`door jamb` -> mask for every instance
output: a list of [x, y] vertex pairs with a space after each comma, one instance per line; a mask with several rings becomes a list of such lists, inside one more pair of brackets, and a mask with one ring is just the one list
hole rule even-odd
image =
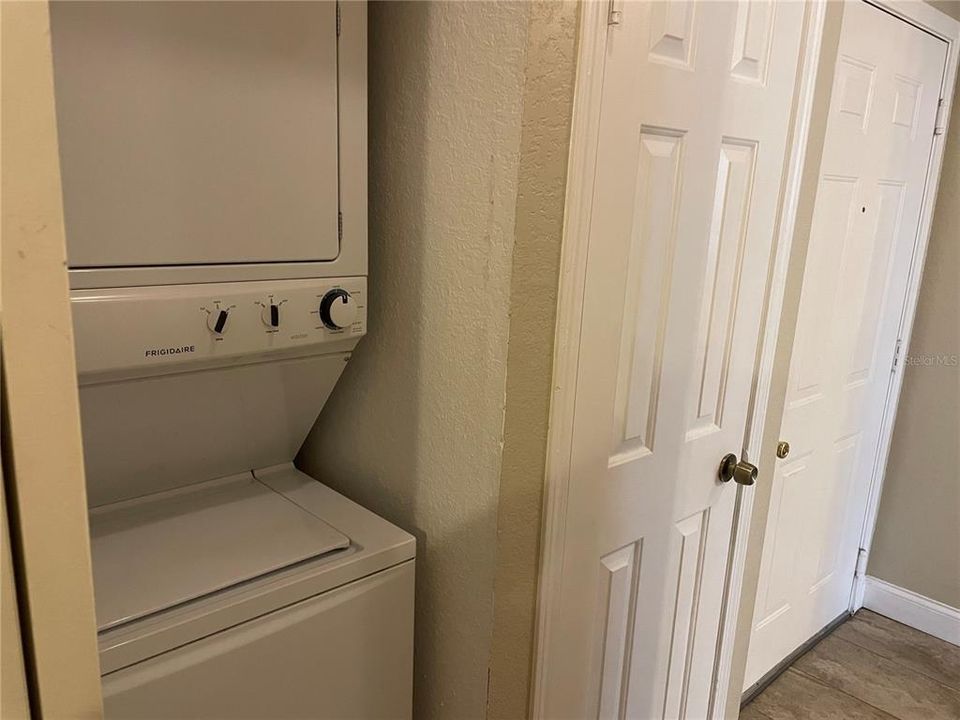
[[[943, 133], [934, 136], [921, 205], [920, 220], [913, 250], [906, 292], [899, 306], [901, 315], [898, 336], [903, 349], [900, 357], [905, 357], [913, 327], [938, 191], [946, 140], [954, 94], [960, 51], [960, 23], [925, 3], [906, 0], [862, 0], [938, 38], [947, 43], [946, 65], [939, 96], [944, 104]], [[865, 512], [861, 520], [860, 548], [865, 549], [868, 559], [878, 514], [882, 490], [906, 363], [901, 360], [890, 374], [881, 424], [879, 441], [871, 472]], [[862, 607], [866, 582], [866, 572], [853, 577], [849, 610], [854, 613]]]
[[[597, 0], [581, 3], [575, 96], [573, 107], [554, 352], [553, 381], [545, 474], [533, 678], [530, 705], [531, 718], [542, 718], [548, 678], [551, 638], [557, 632], [555, 600], [562, 578], [576, 386], [583, 300], [600, 116], [600, 106], [608, 32], [608, 2]], [[802, 64], [794, 98], [794, 132], [789, 141], [790, 157], [780, 209], [780, 221], [769, 281], [758, 376], [754, 386], [745, 448], [751, 457], [758, 457], [773, 367], [773, 361], [803, 164], [826, 5], [826, 0], [815, 0], [808, 5], [801, 55]], [[737, 615], [726, 610], [738, 607], [754, 491], [739, 489], [733, 551], [728, 578], [712, 696], [712, 707], [724, 707], [730, 676]]]
[[548, 428], [548, 443], [543, 493], [543, 513], [537, 599], [533, 673], [529, 716], [543, 719], [548, 677], [551, 639], [557, 628], [555, 599], [562, 579], [576, 387], [579, 359], [579, 346], [597, 151], [599, 136], [600, 110], [608, 33], [608, 3], [601, 0], [581, 2], [577, 49], [577, 68], [572, 116], [559, 281], [553, 368], [553, 385]]

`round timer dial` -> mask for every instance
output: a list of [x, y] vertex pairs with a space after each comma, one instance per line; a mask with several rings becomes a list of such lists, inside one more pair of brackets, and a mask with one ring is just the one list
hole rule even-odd
[[319, 316], [324, 325], [331, 330], [340, 330], [350, 327], [356, 319], [357, 313], [357, 305], [353, 297], [345, 290], [339, 288], [330, 291], [322, 298], [319, 309]]

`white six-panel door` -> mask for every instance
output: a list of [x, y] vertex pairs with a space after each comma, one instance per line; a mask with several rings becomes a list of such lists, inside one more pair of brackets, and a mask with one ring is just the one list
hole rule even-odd
[[710, 704], [738, 486], [717, 481], [717, 466], [726, 452], [742, 453], [780, 198], [804, 13], [800, 2], [623, 2], [620, 23], [607, 31], [597, 154], [579, 342], [579, 361], [561, 581], [553, 602], [551, 639], [540, 662], [543, 718], [706, 718], [716, 714]]
[[947, 51], [944, 42], [864, 2], [849, 2], [845, 7], [819, 183], [810, 238], [781, 436], [793, 446], [789, 458], [778, 462], [768, 520], [745, 686], [749, 687], [785, 657], [849, 608], [870, 484], [914, 250]]

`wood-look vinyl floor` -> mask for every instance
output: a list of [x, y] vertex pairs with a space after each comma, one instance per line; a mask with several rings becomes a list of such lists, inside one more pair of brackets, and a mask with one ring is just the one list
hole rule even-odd
[[814, 646], [741, 711], [740, 720], [960, 720], [960, 648], [867, 610], [861, 610]]

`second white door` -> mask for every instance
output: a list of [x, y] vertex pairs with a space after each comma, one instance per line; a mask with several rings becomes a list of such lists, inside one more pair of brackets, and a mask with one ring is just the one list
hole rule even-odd
[[947, 50], [945, 42], [865, 2], [848, 2], [844, 9], [838, 60], [835, 70], [820, 177], [809, 244], [781, 436], [793, 446], [789, 456], [777, 467], [768, 519], [745, 685], [749, 687], [789, 654], [850, 608], [854, 577], [886, 401], [918, 229]]
[[553, 595], [541, 671], [541, 715], [546, 718], [708, 718], [716, 712], [711, 704], [738, 489], [734, 482], [719, 482], [716, 469], [725, 453], [742, 454], [780, 200], [804, 15], [802, 3], [755, 2], [623, 2], [620, 23], [605, 30], [603, 80], [579, 346], [579, 361], [561, 580]]

